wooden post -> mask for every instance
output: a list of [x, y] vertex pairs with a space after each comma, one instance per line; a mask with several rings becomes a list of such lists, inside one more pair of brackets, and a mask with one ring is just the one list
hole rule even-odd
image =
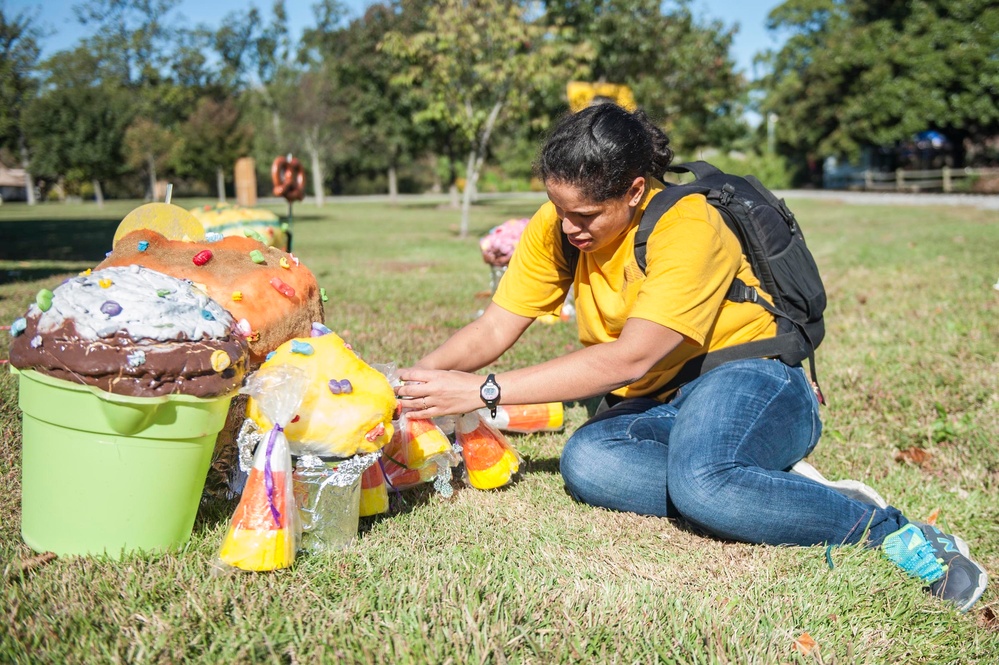
[[945, 165], [942, 169], [943, 192], [948, 193], [952, 192], [952, 177], [951, 170], [949, 166]]
[[255, 168], [255, 160], [251, 157], [244, 157], [238, 159], [235, 164], [235, 179], [236, 200], [238, 205], [245, 207], [254, 207], [257, 202], [257, 182]]
[[865, 169], [864, 174], [865, 190], [869, 191], [873, 190], [873, 172], [869, 169]]
[[904, 187], [904, 173], [903, 169], [899, 168], [896, 171], [896, 191], [903, 191]]

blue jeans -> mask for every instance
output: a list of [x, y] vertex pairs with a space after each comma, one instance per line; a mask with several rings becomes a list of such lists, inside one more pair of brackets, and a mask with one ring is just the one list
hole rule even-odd
[[883, 510], [847, 497], [816, 482], [786, 471], [814, 449], [821, 431], [817, 399], [803, 370], [775, 360], [752, 359], [726, 363], [687, 384], [666, 404], [649, 399], [627, 399], [589, 420], [569, 438], [561, 455], [560, 469], [568, 490], [577, 500], [596, 506], [648, 515], [679, 517], [720, 538], [755, 543], [804, 545], [858, 543], [866, 536], [865, 545], [874, 546], [908, 522], [893, 506]]

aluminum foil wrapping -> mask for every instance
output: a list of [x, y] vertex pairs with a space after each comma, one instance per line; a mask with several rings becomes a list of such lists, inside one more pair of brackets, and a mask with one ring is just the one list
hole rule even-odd
[[361, 486], [361, 476], [366, 469], [375, 463], [381, 455], [381, 451], [373, 453], [358, 455], [346, 459], [326, 460], [313, 455], [306, 455], [298, 458], [293, 476], [294, 490], [303, 528], [302, 550], [321, 553], [340, 550], [349, 546], [357, 534]]

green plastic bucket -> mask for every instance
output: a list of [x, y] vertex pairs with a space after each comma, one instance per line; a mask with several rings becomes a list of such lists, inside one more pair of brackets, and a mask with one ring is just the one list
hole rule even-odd
[[33, 550], [61, 555], [105, 554], [115, 559], [130, 551], [166, 550], [178, 547], [189, 541], [218, 433], [223, 428], [233, 395], [210, 399], [179, 395], [150, 398], [120, 396], [30, 371], [15, 371], [19, 376], [19, 405], [22, 411], [22, 538]]

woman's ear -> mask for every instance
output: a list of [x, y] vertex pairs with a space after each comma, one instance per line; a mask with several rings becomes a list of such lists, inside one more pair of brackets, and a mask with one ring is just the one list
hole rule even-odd
[[646, 180], [643, 175], [635, 178], [626, 195], [629, 207], [637, 207], [641, 202], [645, 194]]

